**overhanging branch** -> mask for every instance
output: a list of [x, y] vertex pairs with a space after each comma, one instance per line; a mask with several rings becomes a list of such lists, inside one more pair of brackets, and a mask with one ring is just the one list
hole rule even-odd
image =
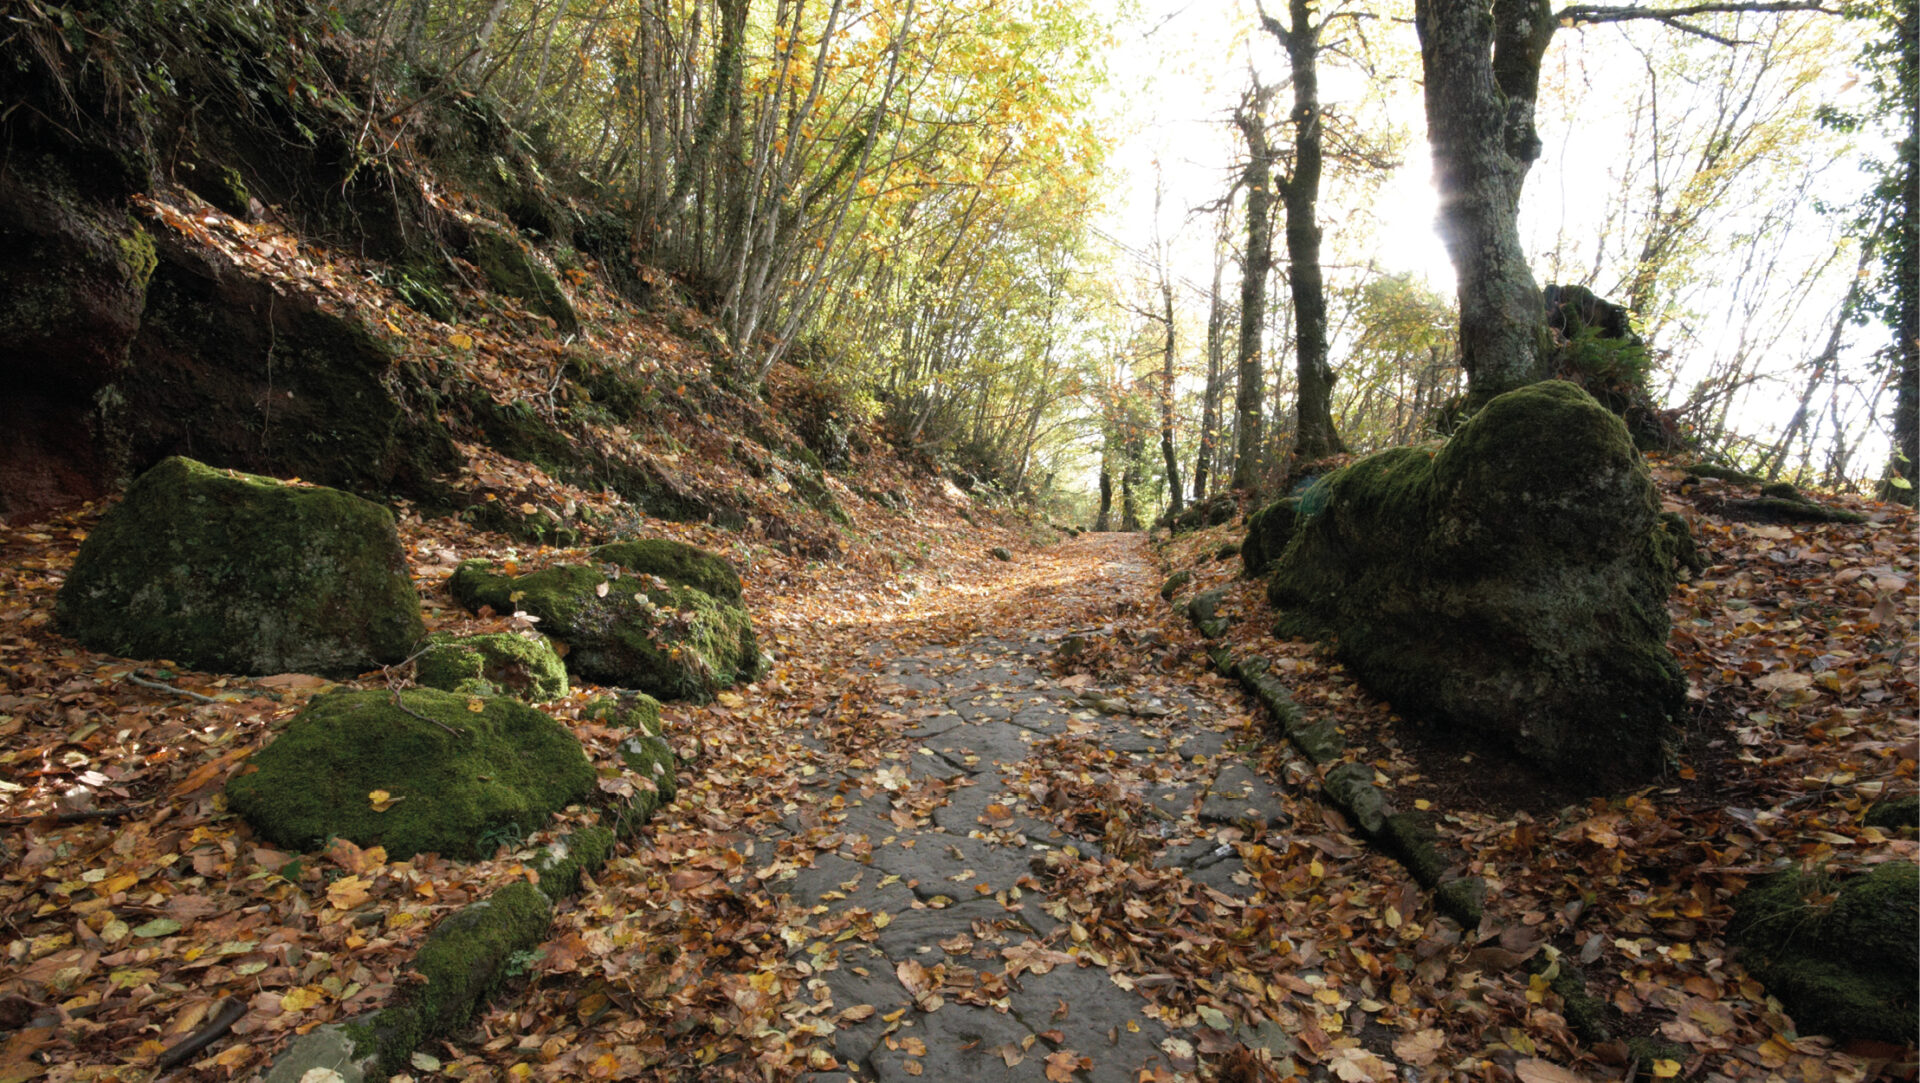
[[[1604, 23], [1637, 20], [1651, 20], [1671, 23], [1675, 19], [1709, 14], [1810, 12], [1838, 15], [1840, 10], [1814, 0], [1712, 0], [1707, 2], [1675, 7], [1607, 6], [1588, 4], [1570, 5], [1557, 12], [1556, 19], [1562, 26], [1580, 23]], [[1680, 27], [1696, 33], [1693, 28]]]

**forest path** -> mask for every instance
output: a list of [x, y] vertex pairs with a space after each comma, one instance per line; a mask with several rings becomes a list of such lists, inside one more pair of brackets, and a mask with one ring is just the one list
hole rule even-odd
[[1266, 721], [1232, 684], [1207, 670], [1200, 637], [1158, 595], [1161, 575], [1142, 535], [1085, 535], [995, 561], [982, 540], [957, 538], [943, 558], [836, 576], [831, 567], [764, 565], [750, 579], [749, 603], [776, 665], [758, 681], [704, 706], [669, 704], [666, 733], [683, 755], [677, 795], [577, 899], [560, 908], [532, 982], [479, 1021], [480, 1041], [455, 1051], [519, 1078], [1123, 1081], [1259, 1077], [1258, 1059], [1363, 1057], [1392, 1043], [1358, 1008], [1373, 996], [1365, 970], [1332, 966], [1355, 921], [1354, 888], [1330, 871], [1341, 857], [1358, 877], [1396, 877], [1322, 821], [1329, 813], [1275, 781], [1312, 773], [1265, 736]]
[[[831, 1002], [833, 1068], [816, 1072], [818, 1079], [1127, 1080], [1181, 1077], [1209, 1043], [1193, 1012], [1150, 1002], [1142, 991], [1177, 980], [1139, 954], [1101, 950], [1115, 938], [1090, 935], [1089, 925], [1128, 922], [1134, 909], [1177, 899], [1125, 900], [1137, 889], [1156, 895], [1165, 883], [1124, 884], [1131, 863], [1187, 874], [1186, 892], [1216, 895], [1229, 906], [1253, 892], [1234, 843], [1255, 841], [1287, 820], [1277, 788], [1229, 752], [1240, 709], [1209, 701], [1203, 689], [1149, 667], [1114, 680], [1065, 671], [1105, 650], [1165, 646], [1158, 633], [1128, 628], [1124, 618], [1158, 607], [1156, 575], [1141, 535], [1086, 535], [1044, 554], [968, 610], [952, 639], [904, 645], [877, 637], [848, 668], [873, 673], [872, 691], [894, 708], [880, 728], [826, 726], [807, 741], [822, 753], [845, 755], [845, 767], [807, 780], [766, 842], [812, 861], [767, 885], [809, 912], [811, 935], [794, 954]], [[1067, 867], [1116, 880], [1107, 905], [1058, 883]]]

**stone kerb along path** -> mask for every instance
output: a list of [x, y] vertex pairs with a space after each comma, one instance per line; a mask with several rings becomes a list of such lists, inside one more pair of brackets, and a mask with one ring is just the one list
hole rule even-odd
[[919, 648], [872, 641], [863, 665], [882, 675], [879, 689], [908, 721], [902, 732], [875, 737], [905, 755], [862, 757], [880, 766], [824, 774], [803, 790], [774, 842], [813, 861], [768, 887], [812, 911], [807, 940], [795, 952], [818, 997], [831, 996], [835, 1026], [826, 1043], [835, 1065], [810, 1079], [1121, 1080], [1190, 1078], [1209, 1054], [1245, 1042], [1284, 1056], [1291, 1045], [1275, 1024], [1169, 1007], [1150, 998], [1151, 988], [1184, 979], [1103, 951], [1088, 926], [1102, 919], [1084, 897], [1049, 889], [1060, 869], [1113, 857], [1159, 870], [1183, 869], [1189, 891], [1232, 909], [1256, 890], [1240, 856], [1244, 846], [1285, 830], [1291, 818], [1276, 783], [1247, 767], [1233, 745], [1253, 739], [1243, 706], [1206, 700], [1187, 667], [1104, 681], [1054, 664], [1116, 635], [1137, 641], [1145, 621], [1116, 622], [1117, 615], [1144, 612], [1155, 586], [1144, 545], [1136, 536], [1107, 535], [1070, 542], [1080, 575], [998, 601], [967, 639]]

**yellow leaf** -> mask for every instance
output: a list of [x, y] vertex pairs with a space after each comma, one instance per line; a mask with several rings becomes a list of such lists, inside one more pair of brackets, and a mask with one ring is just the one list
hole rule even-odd
[[474, 713], [482, 713], [485, 709], [485, 703], [483, 699], [476, 696], [468, 698], [466, 705], [467, 710]]
[[405, 798], [396, 798], [387, 791], [383, 790], [375, 790], [368, 793], [371, 808], [377, 812], [384, 812]]
[[369, 883], [361, 877], [355, 875], [342, 878], [328, 885], [326, 893], [330, 904], [335, 908], [341, 910], [350, 910], [364, 903], [369, 897]]
[[473, 348], [474, 340], [471, 336], [463, 332], [454, 332], [448, 339], [449, 343], [459, 349], [465, 350]]
[[290, 990], [282, 995], [280, 1005], [283, 1012], [295, 1013], [307, 1011], [321, 1004], [325, 998], [325, 992], [317, 985], [310, 985]]
[[1679, 1075], [1681, 1064], [1676, 1060], [1663, 1058], [1654, 1060], [1651, 1066], [1653, 1074], [1656, 1078], [1673, 1078]]

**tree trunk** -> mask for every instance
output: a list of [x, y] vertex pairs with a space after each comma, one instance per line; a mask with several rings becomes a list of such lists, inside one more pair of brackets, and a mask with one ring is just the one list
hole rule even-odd
[[1120, 482], [1121, 494], [1121, 531], [1126, 532], [1138, 532], [1141, 528], [1141, 522], [1136, 494], [1138, 476], [1137, 457], [1130, 455], [1123, 467]]
[[1273, 89], [1257, 86], [1236, 112], [1234, 119], [1248, 143], [1249, 159], [1242, 178], [1247, 190], [1247, 222], [1248, 242], [1243, 264], [1240, 322], [1237, 348], [1236, 447], [1232, 488], [1250, 492], [1257, 482], [1263, 425], [1263, 379], [1261, 348], [1265, 320], [1266, 282], [1272, 263], [1272, 178], [1273, 152], [1266, 135], [1264, 109]]
[[1290, 26], [1263, 15], [1262, 24], [1286, 48], [1291, 64], [1294, 101], [1292, 113], [1295, 155], [1291, 176], [1279, 187], [1286, 215], [1286, 239], [1295, 322], [1298, 386], [1294, 451], [1301, 461], [1320, 459], [1344, 450], [1330, 411], [1334, 377], [1328, 361], [1326, 304], [1320, 255], [1322, 236], [1316, 213], [1323, 163], [1323, 122], [1317, 94], [1317, 58], [1320, 27], [1312, 21], [1311, 0], [1289, 0]]
[[1892, 423], [1893, 453], [1881, 491], [1885, 499], [1913, 506], [1920, 490], [1920, 418], [1920, 204], [1920, 115], [1913, 110], [1916, 80], [1920, 80], [1920, 35], [1916, 35], [1916, 8], [1910, 1], [1897, 8], [1900, 57], [1894, 67], [1899, 93], [1907, 105], [1905, 132], [1897, 150], [1898, 162], [1894, 174], [1899, 186], [1893, 255], [1890, 260], [1896, 297], [1894, 339], [1889, 352], [1897, 383]]
[[1100, 505], [1093, 529], [1097, 532], [1108, 532], [1111, 528], [1111, 512], [1113, 497], [1113, 482], [1110, 470], [1103, 461], [1099, 476]]
[[1519, 240], [1516, 211], [1526, 174], [1542, 149], [1533, 121], [1541, 60], [1557, 23], [1548, 0], [1475, 0], [1416, 0], [1416, 25], [1421, 41], [1429, 135], [1441, 205], [1439, 226], [1457, 276], [1462, 364], [1468, 374], [1468, 394], [1473, 403], [1545, 378], [1544, 305]]
[[1207, 358], [1206, 383], [1203, 391], [1201, 423], [1191, 497], [1196, 503], [1206, 499], [1217, 435], [1218, 415], [1222, 377], [1222, 361], [1225, 317], [1220, 291], [1224, 257], [1224, 243], [1216, 249], [1214, 274], [1211, 286], [1206, 346]]
[[1164, 331], [1163, 354], [1160, 393], [1160, 443], [1169, 492], [1169, 511], [1177, 515], [1183, 508], [1180, 477], [1175, 442], [1174, 376], [1176, 346], [1172, 287], [1163, 267], [1160, 285]]

